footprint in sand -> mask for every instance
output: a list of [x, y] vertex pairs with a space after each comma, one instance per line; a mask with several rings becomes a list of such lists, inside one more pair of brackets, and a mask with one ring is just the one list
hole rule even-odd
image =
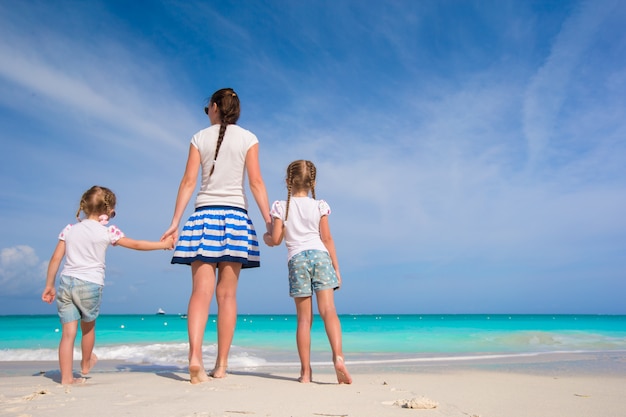
[[397, 400], [392, 404], [402, 408], [415, 409], [434, 409], [438, 407], [438, 402], [432, 400], [425, 397], [415, 397], [417, 398], [409, 399]]
[[29, 395], [22, 397], [22, 400], [25, 401], [30, 401], [38, 397], [43, 395], [50, 394], [50, 392], [46, 390], [40, 390]]

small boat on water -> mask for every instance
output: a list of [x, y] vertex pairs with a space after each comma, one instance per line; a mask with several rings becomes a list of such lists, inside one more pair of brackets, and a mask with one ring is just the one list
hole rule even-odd
[[156, 314], [159, 315], [165, 315], [165, 311], [161, 308], [159, 308]]

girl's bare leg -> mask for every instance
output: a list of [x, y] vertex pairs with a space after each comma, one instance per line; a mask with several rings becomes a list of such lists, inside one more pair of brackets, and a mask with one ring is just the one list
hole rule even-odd
[[342, 339], [341, 326], [334, 303], [334, 289], [320, 290], [316, 294], [318, 305], [318, 309], [323, 320], [333, 355], [333, 361], [339, 385], [340, 384], [352, 384], [352, 379], [345, 365], [342, 349]]
[[236, 325], [237, 317], [237, 298], [236, 300], [238, 280], [242, 265], [241, 263], [227, 262], [221, 262], [219, 265], [218, 277], [216, 291], [216, 297], [218, 305], [218, 320], [217, 325], [218, 333], [217, 337], [218, 341], [218, 350], [214, 369], [209, 374], [215, 378], [223, 378], [226, 374], [229, 352], [232, 342]]
[[98, 358], [93, 352], [93, 350], [95, 343], [95, 326], [96, 322], [95, 320], [91, 322], [85, 322], [81, 321], [81, 329], [82, 333], [81, 344], [82, 357], [81, 362], [81, 373], [86, 376], [97, 362]]
[[73, 354], [74, 344], [78, 326], [78, 321], [74, 321], [62, 324], [62, 334], [58, 352], [61, 377], [61, 385], [68, 385], [81, 382], [85, 380], [78, 378], [74, 378], [73, 373]]
[[310, 363], [311, 329], [313, 320], [312, 303], [312, 296], [307, 297], [298, 297], [294, 298], [297, 315], [297, 331], [296, 335], [297, 347], [301, 365], [301, 372], [298, 381], [302, 383], [307, 383], [312, 381], [312, 371]]
[[208, 381], [208, 377], [204, 369], [202, 354], [202, 347], [205, 329], [208, 318], [210, 303], [213, 296], [215, 284], [215, 273], [216, 265], [196, 261], [191, 264], [192, 272], [192, 292], [189, 300], [187, 321], [189, 342], [189, 363], [190, 383], [195, 384]]

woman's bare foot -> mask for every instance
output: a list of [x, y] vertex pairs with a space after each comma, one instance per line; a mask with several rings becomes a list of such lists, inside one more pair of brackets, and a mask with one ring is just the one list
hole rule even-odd
[[216, 378], [217, 379], [226, 377], [226, 373], [227, 367], [226, 365], [216, 365], [213, 370], [209, 372], [209, 374], [212, 378]]
[[208, 375], [206, 373], [203, 367], [199, 365], [190, 365], [189, 367], [190, 383], [193, 384], [197, 384], [209, 381]]
[[337, 356], [334, 361], [334, 365], [337, 378], [339, 384], [352, 384], [352, 379], [345, 365], [343, 356]]
[[310, 367], [307, 369], [301, 369], [301, 374], [299, 378], [298, 377], [298, 382], [303, 383], [310, 383], [312, 380], [312, 371]]
[[92, 353], [90, 358], [89, 361], [81, 360], [81, 374], [83, 375], [87, 375], [96, 364], [98, 361], [98, 357], [94, 354]]

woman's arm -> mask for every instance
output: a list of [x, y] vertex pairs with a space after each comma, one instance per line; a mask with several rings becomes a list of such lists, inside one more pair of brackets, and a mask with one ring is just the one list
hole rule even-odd
[[195, 146], [190, 145], [188, 157], [184, 174], [180, 184], [177, 196], [174, 213], [170, 227], [165, 232], [161, 238], [162, 240], [172, 235], [176, 241], [180, 222], [188, 203], [196, 187], [198, 173], [201, 163], [199, 150]]
[[250, 189], [254, 197], [261, 214], [265, 222], [267, 231], [270, 232], [272, 225], [272, 220], [269, 213], [269, 202], [265, 185], [261, 173], [259, 161], [259, 147], [258, 142], [249, 149], [246, 155], [246, 167]]

